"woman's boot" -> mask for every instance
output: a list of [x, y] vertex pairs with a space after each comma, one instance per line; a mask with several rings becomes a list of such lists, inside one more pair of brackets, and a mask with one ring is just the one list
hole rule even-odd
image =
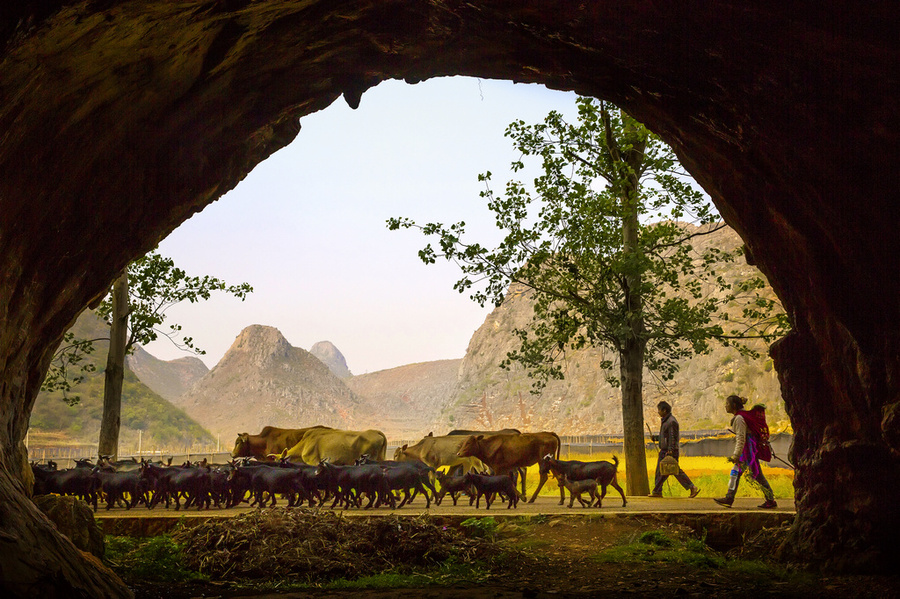
[[721, 498], [714, 498], [715, 502], [726, 507], [731, 507], [735, 498], [739, 482], [741, 471], [736, 465], [732, 470], [729, 482], [728, 490], [725, 497]]

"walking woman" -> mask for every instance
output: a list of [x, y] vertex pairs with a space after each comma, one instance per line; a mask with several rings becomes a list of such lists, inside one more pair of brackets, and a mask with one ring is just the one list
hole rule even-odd
[[769, 461], [771, 457], [771, 450], [768, 443], [768, 428], [766, 423], [764, 406], [758, 405], [748, 411], [742, 409], [748, 400], [732, 394], [726, 400], [726, 412], [734, 415], [731, 425], [735, 433], [735, 447], [733, 455], [728, 459], [734, 464], [730, 478], [728, 490], [725, 497], [713, 499], [716, 503], [728, 507], [732, 507], [741, 475], [746, 472], [751, 483], [760, 487], [766, 500], [759, 507], [765, 509], [777, 508], [773, 490], [761, 470], [760, 460]]

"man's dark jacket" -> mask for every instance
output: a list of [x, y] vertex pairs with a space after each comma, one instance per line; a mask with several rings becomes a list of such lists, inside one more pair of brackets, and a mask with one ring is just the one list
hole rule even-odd
[[680, 436], [679, 429], [679, 425], [675, 417], [670, 412], [661, 422], [659, 437], [659, 442], [660, 452], [673, 457], [677, 460], [679, 457], [679, 442]]

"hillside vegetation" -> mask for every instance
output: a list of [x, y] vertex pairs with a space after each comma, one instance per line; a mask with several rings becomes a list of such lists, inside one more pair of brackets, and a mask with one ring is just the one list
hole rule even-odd
[[[192, 446], [215, 445], [215, 438], [184, 412], [147, 387], [130, 370], [126, 370], [123, 388], [120, 439], [120, 453], [128, 453], [137, 448], [139, 441], [143, 450], [162, 449], [177, 451]], [[94, 364], [96, 371], [87, 375], [83, 382], [75, 386], [70, 394], [80, 396], [80, 402], [73, 406], [67, 405], [60, 392], [39, 394], [32, 412], [29, 429], [31, 448], [47, 445], [97, 445], [103, 401], [104, 373], [109, 342], [95, 341], [95, 352], [85, 359]], [[92, 313], [85, 311], [79, 318], [72, 330], [79, 338], [96, 339], [108, 337], [108, 330], [103, 322]]]

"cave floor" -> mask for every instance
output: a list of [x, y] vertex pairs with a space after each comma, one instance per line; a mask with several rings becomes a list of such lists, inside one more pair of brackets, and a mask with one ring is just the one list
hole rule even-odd
[[[294, 599], [352, 598], [397, 599], [430, 598], [521, 599], [568, 597], [747, 597], [825, 597], [831, 599], [900, 597], [900, 582], [897, 577], [829, 575], [797, 573], [771, 577], [772, 570], [737, 570], [701, 563], [631, 560], [604, 562], [596, 560], [598, 552], [633, 542], [644, 532], [661, 531], [673, 538], [701, 537], [718, 552], [729, 552], [761, 529], [784, 529], [794, 516], [792, 502], [775, 510], [757, 510], [760, 499], [740, 498], [732, 509], [720, 507], [709, 498], [683, 499], [656, 499], [629, 496], [626, 509], [614, 500], [601, 509], [558, 506], [558, 497], [543, 497], [516, 510], [471, 508], [467, 505], [454, 508], [451, 502], [426, 511], [423, 503], [398, 510], [383, 509], [345, 511], [343, 517], [382, 516], [418, 517], [426, 513], [447, 525], [458, 524], [474, 516], [493, 517], [499, 525], [497, 542], [525, 551], [475, 585], [471, 580], [434, 580], [432, 586], [348, 589], [321, 588], [287, 589], [223, 580], [172, 585], [131, 581], [137, 599], [184, 599], [203, 596]], [[179, 512], [159, 508], [97, 513], [107, 534], [158, 534], [184, 516], [184, 524], [211, 518], [229, 518], [256, 508]], [[767, 552], [768, 541], [762, 540], [762, 551]]]

